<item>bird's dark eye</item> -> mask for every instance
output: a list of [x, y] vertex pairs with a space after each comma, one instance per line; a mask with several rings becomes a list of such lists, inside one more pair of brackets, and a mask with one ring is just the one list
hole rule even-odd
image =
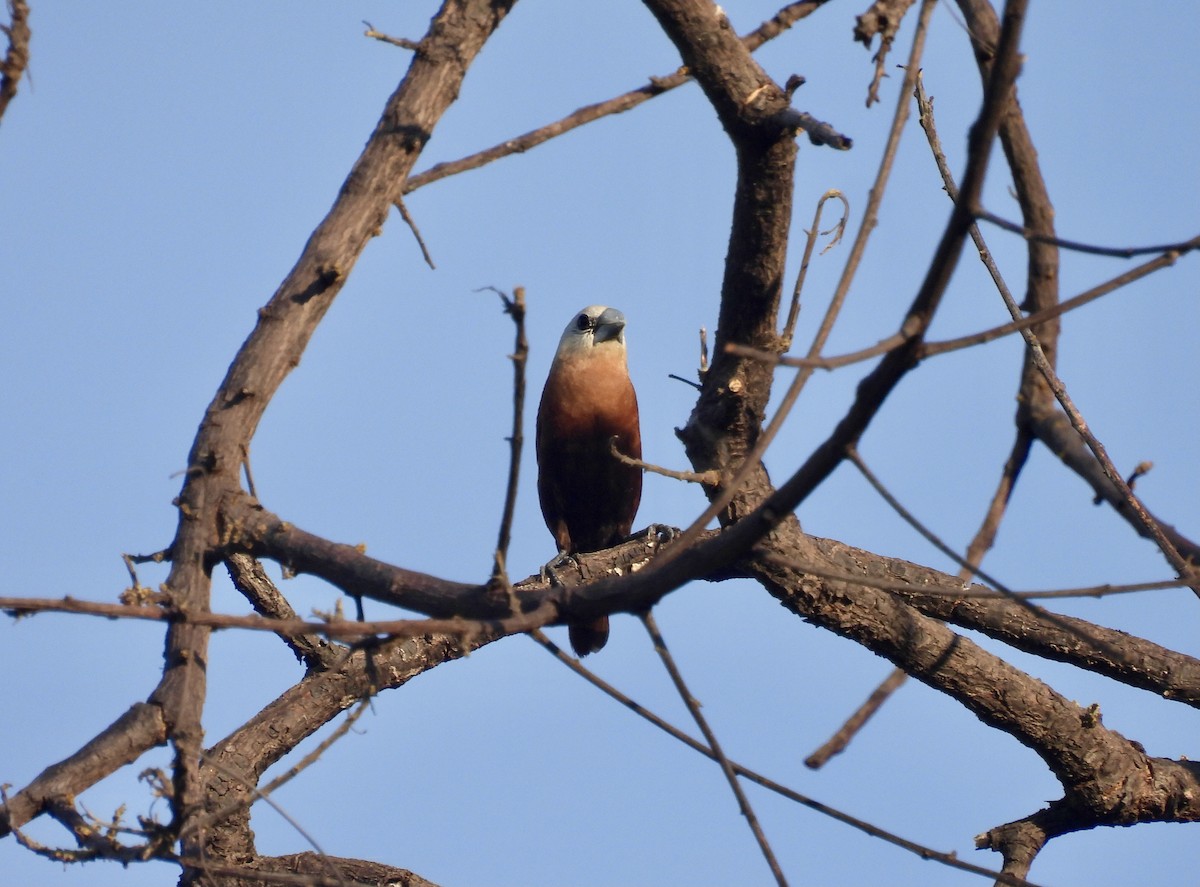
[[578, 330], [583, 331], [590, 329], [593, 325], [593, 320], [585, 313], [581, 313], [576, 320], [576, 326]]

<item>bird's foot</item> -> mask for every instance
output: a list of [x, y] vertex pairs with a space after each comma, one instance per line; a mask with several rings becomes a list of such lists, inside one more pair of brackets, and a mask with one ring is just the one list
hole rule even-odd
[[569, 564], [575, 565], [578, 569], [578, 562], [570, 553], [563, 551], [558, 553], [555, 557], [541, 567], [539, 571], [539, 575], [542, 581], [546, 581], [552, 586], [560, 585], [561, 583], [555, 571]]
[[650, 548], [656, 551], [662, 546], [670, 542], [681, 535], [681, 531], [674, 527], [668, 525], [656, 524], [651, 524], [643, 531], [642, 535], [647, 541]]

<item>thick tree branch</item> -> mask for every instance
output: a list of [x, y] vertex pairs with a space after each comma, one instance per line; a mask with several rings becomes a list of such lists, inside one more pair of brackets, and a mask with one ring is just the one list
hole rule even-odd
[[206, 825], [202, 838], [206, 857], [251, 866], [257, 858], [249, 825], [249, 805], [263, 773], [330, 720], [363, 699], [400, 686], [422, 672], [496, 639], [482, 631], [469, 644], [456, 637], [431, 635], [423, 638], [399, 639], [353, 651], [336, 668], [309, 675], [277, 698], [243, 725], [206, 752], [202, 772], [206, 789], [204, 823], [213, 813], [224, 818]]
[[[309, 852], [277, 857], [260, 857], [251, 868], [257, 873], [279, 873], [284, 872], [310, 876], [322, 879], [310, 881], [315, 886], [342, 887], [345, 879], [353, 879], [353, 883], [378, 887], [438, 887], [434, 883], [410, 871], [366, 860], [344, 858]], [[237, 883], [222, 879], [222, 887], [237, 887]], [[338, 874], [337, 878], [329, 876], [330, 866]], [[253, 884], [263, 884], [263, 880], [255, 880]]]
[[[771, 80], [735, 36], [723, 11], [707, 0], [646, 0], [646, 5], [675, 44], [686, 67], [697, 80], [734, 144], [737, 157], [737, 179], [713, 364], [705, 374], [701, 394], [685, 428], [679, 433], [695, 470], [701, 473], [718, 472], [728, 483], [760, 435], [772, 381], [770, 369], [760, 363], [731, 355], [724, 349], [728, 342], [738, 342], [768, 351], [782, 350], [777, 330], [791, 214], [796, 147], [791, 131], [775, 117], [789, 107], [789, 95]], [[720, 516], [723, 525], [733, 524], [770, 494], [770, 480], [758, 460]], [[691, 527], [686, 545], [701, 527]]]
[[[208, 611], [210, 573], [220, 547], [217, 522], [219, 502], [238, 486], [238, 468], [264, 410], [287, 374], [297, 365], [311, 335], [336, 296], [367, 242], [381, 231], [392, 203], [400, 196], [406, 177], [444, 111], [457, 96], [465, 73], [480, 48], [507, 13], [514, 0], [448, 0], [433, 20], [401, 84], [389, 99], [378, 126], [348, 176], [328, 214], [315, 229], [296, 264], [259, 315], [258, 323], [233, 361], [197, 432], [188, 460], [187, 478], [177, 501], [181, 517], [172, 549], [172, 569], [165, 585], [176, 610], [183, 613]], [[198, 771], [203, 734], [201, 718], [205, 697], [205, 672], [209, 629], [180, 621], [168, 631], [163, 678], [150, 699], [162, 708], [175, 749], [173, 811], [178, 826], [203, 802], [203, 787]], [[184, 856], [196, 855], [200, 848], [184, 846]]]
[[51, 803], [68, 800], [140, 757], [146, 751], [167, 742], [167, 728], [159, 707], [138, 702], [101, 733], [71, 756], [45, 769], [26, 787], [8, 798], [7, 804], [0, 808], [0, 839], [42, 813]]
[[[1073, 815], [1062, 831], [1145, 821], [1200, 821], [1200, 769], [1194, 764], [1149, 757], [1138, 745], [1103, 727], [1096, 708], [1085, 709], [946, 627], [943, 623], [916, 612], [885, 591], [819, 579], [760, 558], [753, 566], [756, 576], [784, 605], [803, 617], [867, 647], [928, 685], [955, 698], [989, 726], [1004, 731], [1038, 754], [1064, 786], [1064, 803]], [[769, 541], [770, 552], [802, 551], [805, 562], [820, 564], [825, 558], [823, 545], [788, 528], [781, 528]], [[891, 572], [880, 563], [861, 565], [856, 572]]]
[[[908, 102], [902, 97], [897, 103], [887, 141], [861, 222], [837, 285], [808, 352], [810, 357], [816, 357], [824, 348], [840, 313], [869, 238], [877, 222], [876, 216], [884, 195], [908, 112]], [[706, 526], [741, 496], [749, 479], [759, 486], [770, 486], [760, 461], [811, 377], [811, 370], [806, 369], [797, 374], [790, 384], [767, 428], [760, 434], [757, 426], [753, 427], [753, 445], [741, 458], [740, 464], [730, 470], [724, 485], [718, 490], [709, 491], [710, 504], [685, 532], [685, 538]], [[790, 347], [792, 332], [799, 307], [799, 289], [804, 279], [804, 264], [808, 258], [807, 246], [784, 330], [767, 351], [727, 341], [723, 347], [725, 354], [759, 360], [763, 354], [775, 358], [777, 353]], [[931, 0], [924, 0], [904, 79], [906, 84], [914, 80], [924, 48], [928, 25], [935, 3]], [[693, 462], [711, 459], [713, 447], [705, 441], [719, 437], [721, 430], [700, 428], [695, 451], [688, 450]], [[710, 416], [699, 410], [704, 398], [704, 390], [690, 420], [699, 422], [719, 420], [722, 416], [714, 410]], [[747, 505], [751, 508], [762, 495], [759, 491], [747, 491], [751, 498]], [[686, 445], [692, 432], [692, 421], [681, 436]], [[724, 294], [736, 299], [736, 292]]]
[[774, 555], [778, 562], [810, 577], [853, 584], [855, 580], [897, 595], [924, 614], [987, 635], [1022, 650], [1088, 670], [1169, 699], [1200, 707], [1200, 660], [1133, 635], [1070, 616], [1047, 613], [1008, 596], [1000, 597], [978, 585], [967, 585], [955, 577], [904, 560], [867, 552], [834, 540], [809, 535], [807, 545], [810, 557]]
[[[906, 594], [921, 611], [997, 638], [1022, 649], [1099, 672], [1119, 681], [1194, 705], [1200, 705], [1200, 662], [1135, 637], [1081, 620], [1056, 614], [1045, 614], [1023, 601], [967, 596], [956, 598], [942, 593], [922, 594], [923, 587], [962, 587], [961, 581], [940, 572], [812, 536], [811, 545], [820, 546], [825, 563], [838, 563], [844, 572], [854, 572], [855, 565], [868, 564], [871, 577], [886, 576], [913, 586]], [[239, 522], [248, 535], [244, 543], [298, 571], [316, 574], [347, 592], [441, 618], [496, 619], [509, 615], [509, 597], [485, 585], [473, 586], [439, 580], [372, 560], [355, 547], [323, 541], [283, 522], [247, 501], [241, 506], [257, 517]], [[718, 579], [747, 572], [745, 566], [730, 569], [743, 547], [754, 543], [753, 521], [745, 521], [720, 533], [708, 533], [688, 550], [688, 556], [652, 569], [629, 569], [650, 557], [647, 540], [635, 539], [609, 551], [580, 557], [580, 570], [562, 570], [561, 586], [553, 588], [533, 577], [516, 585], [525, 612], [552, 601], [561, 616], [592, 617], [621, 611], [638, 613], [692, 578]], [[673, 540], [663, 545], [669, 550], [680, 542]]]

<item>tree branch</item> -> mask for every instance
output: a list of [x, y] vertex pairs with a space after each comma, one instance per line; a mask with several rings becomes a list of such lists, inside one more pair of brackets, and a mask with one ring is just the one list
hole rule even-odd
[[[367, 242], [381, 231], [392, 203], [401, 195], [405, 179], [443, 112], [457, 96], [467, 67], [511, 7], [513, 0], [448, 0], [432, 21], [402, 82], [387, 103], [379, 124], [353, 167], [331, 209], [312, 234], [299, 259], [266, 306], [260, 310], [258, 323], [233, 361], [198, 430], [189, 456], [185, 482], [177, 501], [181, 517], [172, 550], [172, 568], [165, 585], [176, 611], [201, 614], [209, 609], [210, 570], [220, 546], [217, 517], [221, 498], [238, 489], [238, 467], [268, 403], [300, 357], [319, 321], [331, 305]], [[205, 674], [209, 629], [180, 621], [168, 631], [163, 678], [150, 699], [161, 707], [175, 748], [173, 814], [180, 826], [202, 802], [203, 788], [198, 771], [203, 735], [201, 717], [206, 693]], [[184, 846], [184, 856], [197, 856], [200, 848]]]
[[19, 83], [28, 65], [31, 31], [28, 23], [29, 8], [25, 0], [9, 0], [10, 23], [6, 26], [0, 26], [0, 30], [7, 36], [9, 45], [4, 58], [0, 63], [0, 117], [2, 117], [9, 103], [16, 94]]
[[[1129, 824], [1140, 821], [1195, 821], [1200, 819], [1200, 769], [1194, 764], [1149, 757], [1138, 745], [1103, 727], [1096, 708], [1085, 709], [934, 620], [918, 613], [884, 591], [811, 577], [761, 558], [751, 566], [755, 574], [784, 605], [805, 618], [867, 647], [928, 685], [956, 699], [988, 725], [1009, 734], [1038, 754], [1062, 783], [1072, 816], [1064, 831], [1106, 824]], [[804, 562], [822, 564], [825, 546], [788, 528], [781, 528], [763, 548], [771, 553], [802, 552]], [[857, 567], [856, 572], [891, 574], [896, 568], [877, 563]]]
[[111, 725], [71, 756], [43, 770], [28, 786], [9, 798], [0, 811], [0, 837], [4, 837], [45, 811], [50, 803], [74, 797], [122, 767], [136, 760], [147, 750], [164, 744], [167, 740], [167, 725], [158, 706], [137, 702]]

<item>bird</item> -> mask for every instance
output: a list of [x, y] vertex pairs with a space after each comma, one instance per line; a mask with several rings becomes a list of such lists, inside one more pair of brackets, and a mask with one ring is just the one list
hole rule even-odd
[[[558, 558], [608, 548], [628, 537], [641, 500], [642, 470], [619, 460], [612, 453], [612, 445], [625, 456], [640, 460], [642, 453], [637, 397], [628, 372], [624, 314], [615, 308], [594, 304], [577, 311], [562, 333], [540, 401], [536, 426], [539, 501], [545, 522], [559, 549]], [[609, 636], [609, 618], [605, 616], [590, 621], [569, 623], [569, 637], [573, 650], [581, 657], [603, 648]]]

